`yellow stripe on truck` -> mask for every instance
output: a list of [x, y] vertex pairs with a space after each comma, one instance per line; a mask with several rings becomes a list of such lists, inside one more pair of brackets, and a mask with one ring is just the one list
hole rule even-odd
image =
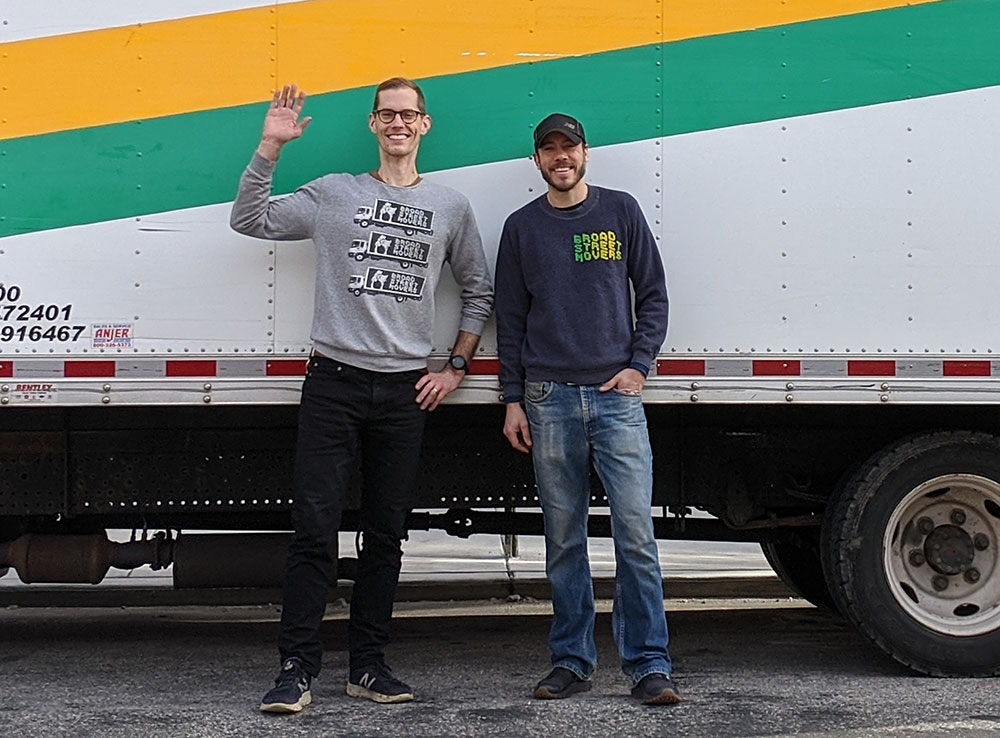
[[809, 21], [947, 0], [786, 0], [665, 0], [664, 41], [674, 41]]
[[317, 0], [0, 44], [0, 140], [246, 104], [269, 99], [274, 85], [294, 80], [311, 94], [368, 86], [396, 74], [419, 79], [600, 52], [834, 16], [942, 0], [806, 0], [657, 0], [486, 0], [474, 3], [456, 3], [452, 0], [424, 0], [419, 3], [390, 0]]

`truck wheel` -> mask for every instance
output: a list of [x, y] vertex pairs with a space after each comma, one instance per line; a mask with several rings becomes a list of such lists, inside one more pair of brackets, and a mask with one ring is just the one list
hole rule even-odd
[[823, 554], [828, 581], [838, 607], [864, 635], [896, 660], [919, 672], [940, 676], [990, 676], [1000, 672], [1000, 439], [989, 434], [968, 432], [937, 432], [904, 439], [871, 457], [842, 488], [825, 513]]
[[785, 538], [774, 541], [762, 541], [760, 545], [768, 563], [783, 582], [799, 596], [818, 607], [831, 610], [837, 608], [825, 580], [820, 554], [820, 529], [816, 527], [797, 530]]

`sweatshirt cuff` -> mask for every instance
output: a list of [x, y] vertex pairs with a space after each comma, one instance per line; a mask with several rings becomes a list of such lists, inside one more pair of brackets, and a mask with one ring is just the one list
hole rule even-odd
[[476, 318], [465, 316], [463, 315], [460, 320], [459, 329], [460, 331], [465, 332], [479, 336], [481, 336], [485, 327], [486, 321], [485, 319]]
[[519, 403], [523, 401], [524, 397], [524, 388], [523, 383], [516, 383], [512, 384], [507, 384], [502, 387], [502, 401], [506, 404]]
[[648, 377], [649, 370], [649, 366], [635, 361], [633, 361], [629, 366], [629, 368], [638, 371], [643, 374], [644, 377]]
[[276, 167], [277, 162], [265, 158], [255, 151], [249, 164], [248, 169], [263, 177], [271, 177]]

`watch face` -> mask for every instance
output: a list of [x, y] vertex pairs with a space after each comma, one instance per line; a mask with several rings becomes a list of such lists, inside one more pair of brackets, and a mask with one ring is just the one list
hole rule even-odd
[[454, 369], [459, 370], [467, 370], [467, 363], [464, 357], [456, 355], [449, 358], [449, 363]]

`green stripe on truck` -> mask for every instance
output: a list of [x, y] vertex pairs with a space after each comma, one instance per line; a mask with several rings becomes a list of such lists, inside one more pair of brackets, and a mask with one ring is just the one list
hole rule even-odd
[[[434, 171], [531, 156], [531, 128], [543, 115], [559, 109], [583, 119], [592, 147], [935, 95], [1000, 84], [1000, 2], [986, 0], [949, 1], [585, 56], [532, 63], [422, 81], [435, 126], [422, 145], [421, 170]], [[0, 237], [224, 202], [234, 197], [237, 180], [257, 141], [265, 105], [259, 104], [17, 139], [0, 142]], [[306, 113], [315, 117], [305, 140], [289, 145], [278, 170], [275, 192], [287, 192], [298, 184], [331, 171], [361, 172], [376, 166], [374, 146], [365, 124], [373, 90], [366, 88], [310, 97]]]

